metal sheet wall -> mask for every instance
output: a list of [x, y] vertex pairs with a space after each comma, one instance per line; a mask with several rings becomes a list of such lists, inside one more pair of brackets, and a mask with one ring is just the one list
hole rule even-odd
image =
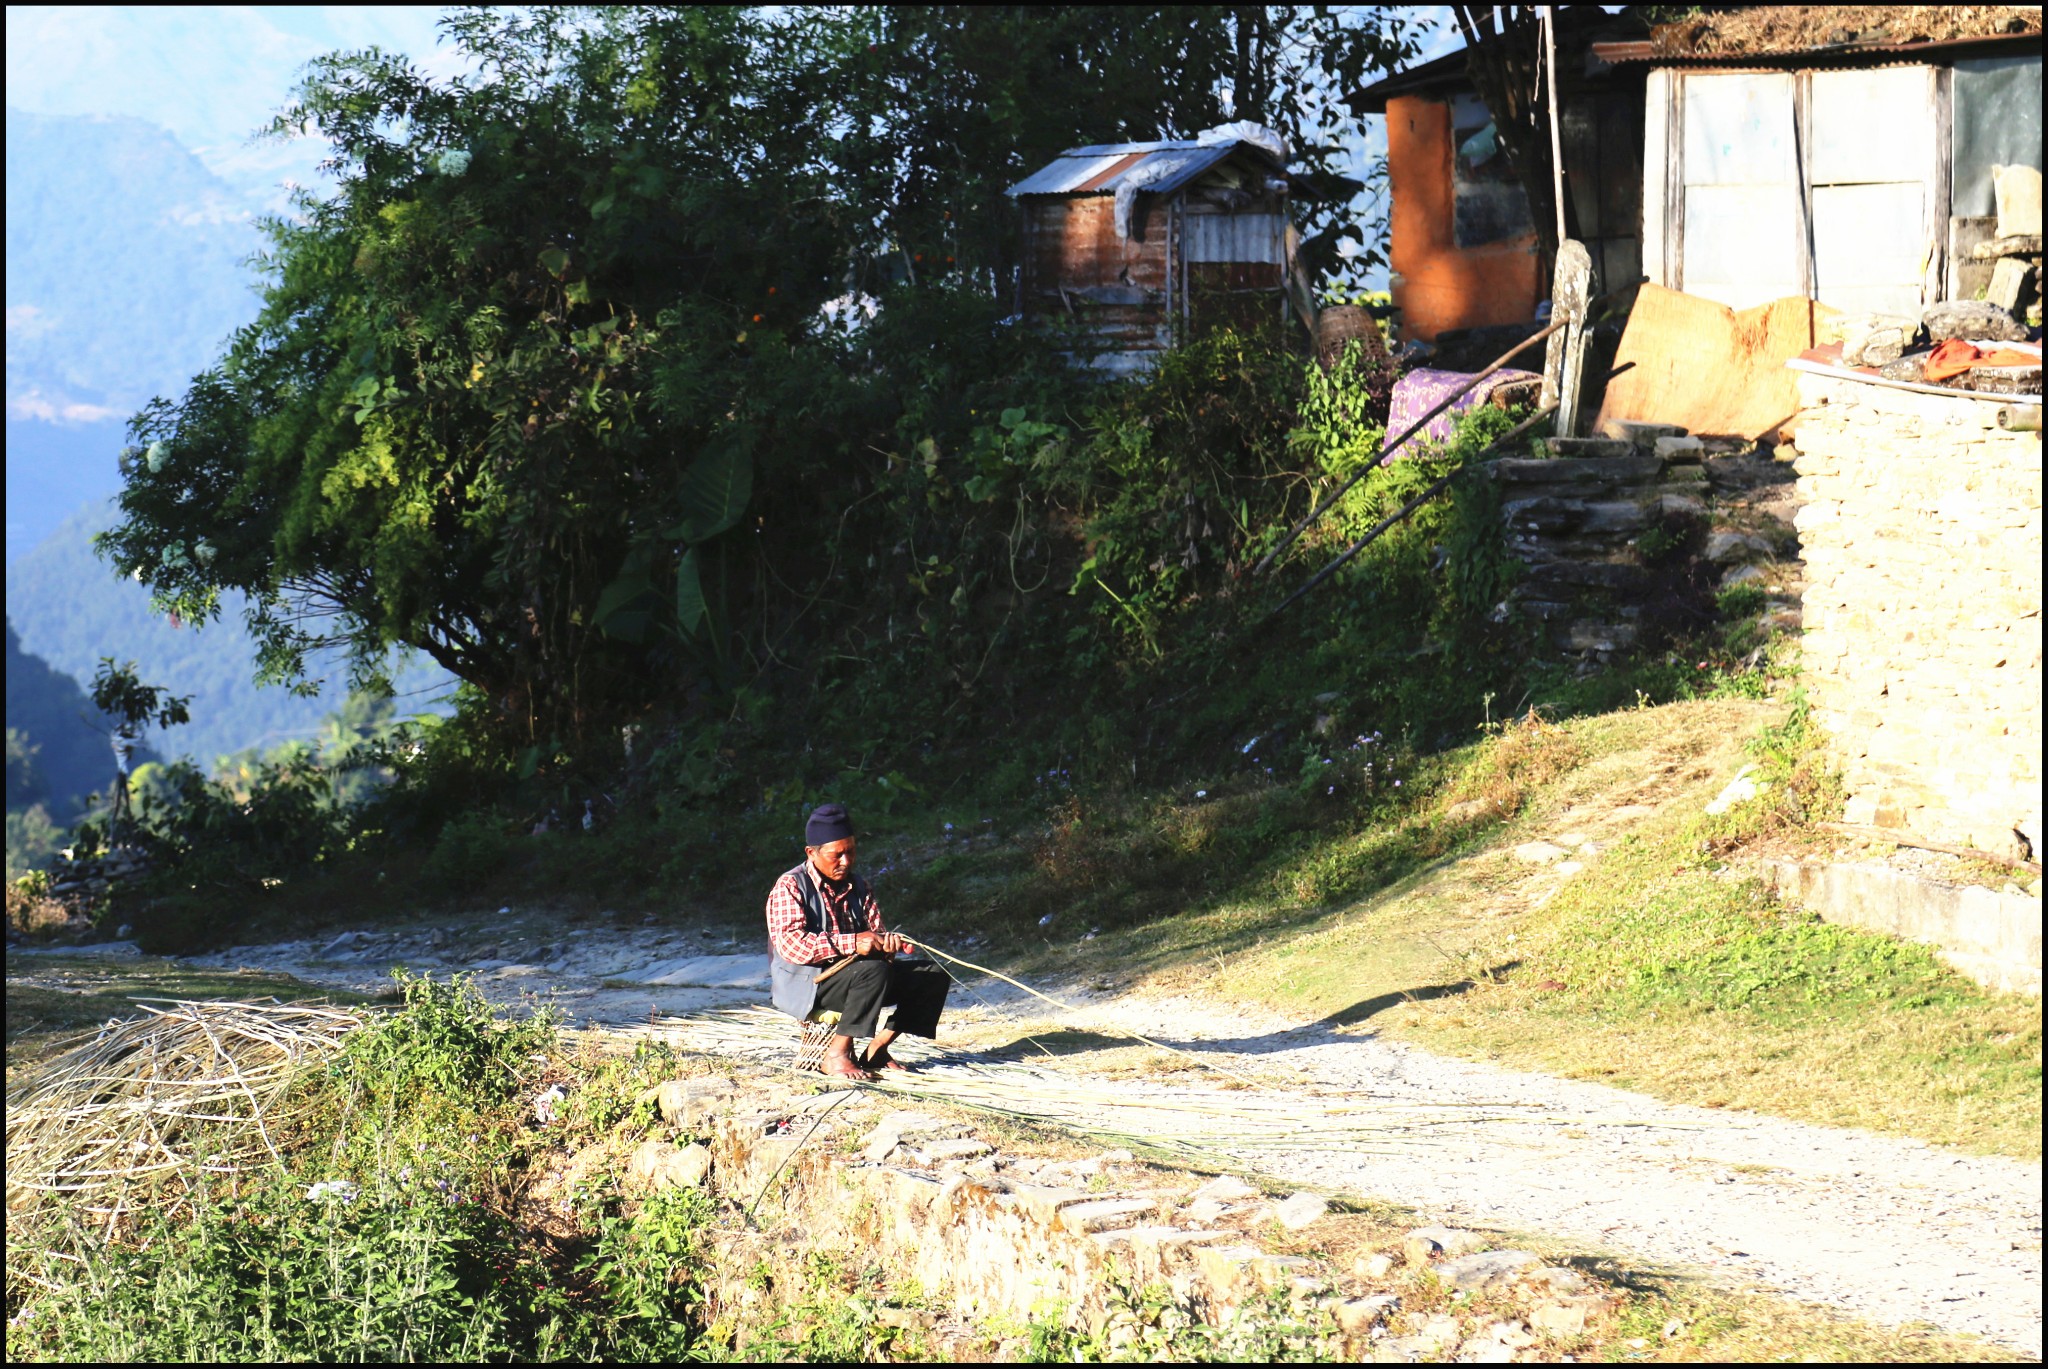
[[1981, 216], [1995, 213], [1991, 168], [1995, 165], [2026, 165], [2042, 168], [2042, 57], [2037, 54], [1959, 60], [1955, 65], [1953, 92], [1953, 185], [1951, 213], [1958, 216]]

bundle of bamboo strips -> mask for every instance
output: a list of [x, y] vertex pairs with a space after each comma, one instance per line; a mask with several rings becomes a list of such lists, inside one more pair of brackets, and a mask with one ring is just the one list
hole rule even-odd
[[225, 1175], [280, 1158], [275, 1138], [291, 1118], [287, 1095], [304, 1068], [330, 1058], [363, 1018], [354, 1012], [320, 1004], [164, 1001], [139, 1003], [143, 1017], [112, 1022], [73, 1043], [7, 1092], [5, 1155], [10, 1244], [55, 1194], [87, 1195], [83, 1207], [112, 1223], [141, 1200], [179, 1206], [198, 1175]]

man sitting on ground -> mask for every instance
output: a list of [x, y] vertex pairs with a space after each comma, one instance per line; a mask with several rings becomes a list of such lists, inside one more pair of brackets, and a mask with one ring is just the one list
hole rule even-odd
[[[898, 953], [915, 949], [907, 939], [884, 930], [877, 902], [868, 883], [852, 873], [856, 847], [851, 822], [843, 805], [826, 803], [811, 814], [806, 825], [806, 860], [780, 877], [768, 895], [766, 913], [771, 955], [773, 1004], [802, 1022], [816, 1009], [837, 1011], [841, 1016], [819, 1069], [825, 1073], [854, 1078], [874, 1078], [872, 1071], [905, 1068], [890, 1057], [888, 1046], [899, 1032], [932, 1038], [950, 987], [946, 973], [931, 961], [899, 961]], [[876, 1033], [879, 1010], [892, 1003], [895, 1009], [890, 1030]], [[858, 1063], [850, 1050], [854, 1037], [873, 1039]]]

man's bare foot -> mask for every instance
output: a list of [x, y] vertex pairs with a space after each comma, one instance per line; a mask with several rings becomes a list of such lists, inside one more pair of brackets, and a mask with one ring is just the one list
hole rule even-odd
[[893, 1059], [886, 1047], [877, 1052], [872, 1050], [863, 1058], [862, 1063], [867, 1070], [874, 1071], [890, 1070], [900, 1072], [912, 1072], [909, 1067]]
[[821, 1059], [818, 1067], [820, 1072], [827, 1075], [866, 1081], [877, 1077], [870, 1070], [855, 1062], [849, 1055], [828, 1055]]

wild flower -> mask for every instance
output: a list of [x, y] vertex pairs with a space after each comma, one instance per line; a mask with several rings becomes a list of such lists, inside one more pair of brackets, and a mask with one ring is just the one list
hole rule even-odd
[[472, 154], [465, 150], [449, 149], [442, 152], [434, 159], [433, 166], [437, 173], [444, 176], [459, 177], [466, 172], [472, 162]]
[[337, 1179], [317, 1182], [308, 1189], [306, 1197], [310, 1201], [326, 1201], [335, 1200], [352, 1203], [357, 1195], [358, 1189], [356, 1184], [347, 1180]]
[[166, 458], [166, 451], [165, 444], [160, 440], [152, 442], [145, 451], [145, 460], [149, 470], [153, 474], [160, 472]]

